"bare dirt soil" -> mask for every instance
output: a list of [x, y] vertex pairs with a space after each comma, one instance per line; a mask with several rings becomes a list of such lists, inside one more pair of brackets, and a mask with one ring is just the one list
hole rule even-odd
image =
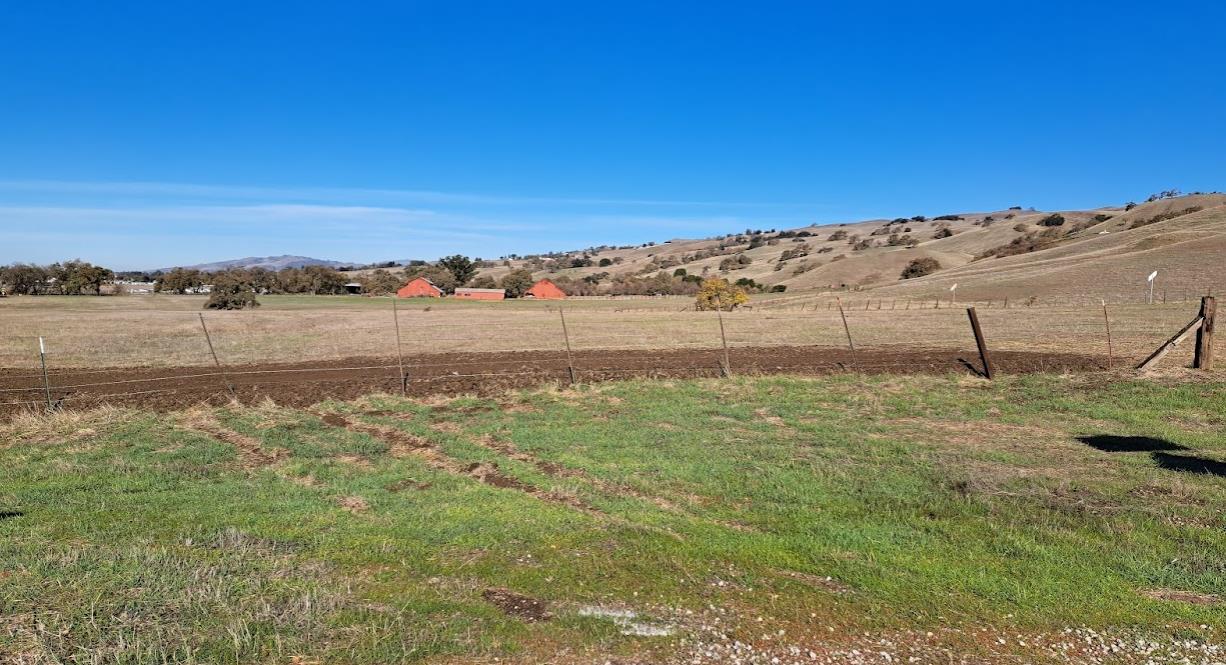
[[[360, 357], [329, 361], [230, 366], [221, 371], [213, 367], [141, 368], [130, 367], [56, 371], [50, 375], [51, 399], [57, 407], [78, 409], [103, 404], [122, 405], [169, 411], [202, 403], [221, 404], [231, 400], [230, 385], [237, 400], [250, 404], [267, 398], [288, 406], [307, 406], [329, 399], [349, 399], [375, 392], [401, 392], [400, 368], [395, 358]], [[859, 350], [853, 355], [849, 350], [824, 347], [731, 348], [728, 359], [733, 374], [912, 373], [979, 372], [979, 360], [974, 351], [880, 347]], [[492, 394], [512, 389], [570, 380], [565, 352], [525, 352], [521, 353], [453, 353], [415, 356], [405, 361], [405, 392], [411, 396], [474, 394]], [[724, 353], [719, 349], [583, 351], [573, 354], [576, 381], [593, 382], [632, 377], [679, 378], [720, 376]], [[1003, 351], [993, 353], [993, 362], [998, 373], [1079, 372], [1104, 369], [1105, 357], [1064, 353]], [[0, 417], [45, 407], [42, 376], [27, 369], [0, 369]]]

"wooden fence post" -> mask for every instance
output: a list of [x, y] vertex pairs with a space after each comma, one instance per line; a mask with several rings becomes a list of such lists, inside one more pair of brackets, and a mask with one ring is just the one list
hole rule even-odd
[[989, 380], [994, 378], [994, 370], [992, 365], [987, 347], [974, 306], [967, 308], [967, 312], [973, 331], [983, 367], [984, 375]]
[[1102, 303], [1106, 332], [1106, 336], [1108, 355], [1108, 368], [1110, 369], [1113, 364], [1113, 351], [1111, 333], [1108, 309], [1104, 298]]
[[731, 374], [729, 352], [724, 323], [722, 315], [722, 303], [721, 298], [717, 295], [715, 300], [723, 353], [723, 357], [721, 365], [721, 375], [728, 378]]
[[393, 294], [392, 304], [395, 334], [396, 347], [398, 359], [399, 371], [402, 392], [402, 396], [407, 396], [407, 384], [408, 378], [405, 371], [404, 364], [399, 324], [397, 303], [396, 298], [399, 297]]
[[1197, 332], [1196, 343], [1193, 367], [1197, 369], [1211, 370], [1213, 365], [1213, 354], [1212, 343], [1215, 324], [1216, 304], [1215, 298], [1211, 296], [1202, 297], [1200, 313], [1202, 320], [1201, 325]]
[[43, 378], [46, 403], [46, 409], [48, 413], [53, 411], [53, 404], [51, 398], [51, 393], [49, 383], [49, 377], [47, 368], [44, 338], [39, 336], [39, 352], [41, 368]]
[[568, 328], [566, 322], [563, 308], [559, 307], [559, 312], [564, 339], [567, 357], [568, 371], [570, 382], [573, 386], [576, 382], [576, 374], [571, 346], [569, 338]]
[[212, 357], [218, 370], [222, 373], [223, 379], [232, 398], [237, 399], [237, 396], [235, 387], [219, 361], [218, 357], [216, 353], [202, 313], [198, 313], [199, 320], [203, 331]]
[[851, 352], [853, 364], [858, 370], [859, 366], [854, 345], [845, 313], [841, 303], [841, 299], [836, 298], [838, 304], [838, 308], [840, 313]]
[[1175, 335], [1157, 349], [1136, 368], [1142, 371], [1149, 369], [1183, 341], [1191, 332], [1202, 324], [1204, 320], [1203, 317], [1198, 317], [1178, 331]]

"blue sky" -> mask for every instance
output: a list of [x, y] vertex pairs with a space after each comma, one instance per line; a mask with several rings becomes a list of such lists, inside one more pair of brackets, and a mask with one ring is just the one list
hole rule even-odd
[[243, 256], [289, 253], [352, 261], [435, 257], [457, 251], [483, 257], [869, 218], [1028, 206], [1057, 210], [1121, 203], [1161, 189], [1226, 190], [1225, 9], [1221, 2], [1095, 2], [854, 3], [226, 2], [8, 3], [0, 11], [0, 263], [84, 258], [120, 268], [147, 268]]

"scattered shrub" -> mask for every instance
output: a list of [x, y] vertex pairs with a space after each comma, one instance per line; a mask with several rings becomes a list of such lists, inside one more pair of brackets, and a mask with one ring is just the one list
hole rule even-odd
[[747, 294], [743, 288], [730, 285], [725, 279], [717, 278], [705, 279], [696, 297], [695, 308], [700, 311], [708, 311], [718, 309], [725, 311], [731, 311], [740, 305], [747, 303], [749, 299]]
[[1037, 222], [1037, 225], [1047, 227], [1057, 227], [1065, 224], [1065, 218], [1058, 213], [1054, 213], [1043, 218]]
[[923, 257], [912, 260], [903, 270], [899, 279], [910, 279], [925, 276], [941, 269], [941, 265], [936, 259], [929, 257]]
[[1140, 219], [1133, 222], [1128, 229], [1134, 229], [1175, 218], [1203, 210], [1203, 206], [1192, 206], [1181, 210], [1174, 210], [1158, 214], [1146, 219]]
[[947, 227], [944, 227], [935, 232], [933, 236], [934, 239], [941, 239], [951, 237], [954, 235], [953, 231]]
[[1051, 227], [1040, 233], [1032, 231], [1013, 239], [1010, 243], [990, 249], [976, 256], [975, 260], [996, 256], [998, 258], [1028, 253], [1042, 250], [1057, 244], [1064, 235], [1063, 231], [1057, 227]]

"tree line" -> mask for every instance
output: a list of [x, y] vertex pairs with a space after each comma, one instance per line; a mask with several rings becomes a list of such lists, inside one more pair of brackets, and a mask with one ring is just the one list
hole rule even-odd
[[111, 269], [95, 265], [78, 259], [45, 265], [18, 263], [0, 267], [0, 294], [29, 295], [102, 295], [103, 287], [113, 281], [115, 274]]
[[[394, 267], [378, 268], [359, 276], [321, 265], [271, 270], [263, 268], [234, 268], [209, 272], [188, 268], [176, 268], [163, 272], [119, 272], [78, 259], [44, 266], [22, 263], [0, 267], [0, 293], [31, 295], [103, 295], [107, 286], [118, 281], [153, 281], [153, 292], [173, 294], [198, 293], [209, 287], [208, 291], [235, 294], [234, 304], [243, 307], [254, 306], [254, 296], [268, 294], [342, 295], [348, 292], [347, 283], [360, 283], [362, 293], [389, 296], [413, 278], [425, 277], [449, 295], [459, 287], [502, 288], [510, 298], [523, 297], [537, 280], [532, 270], [525, 268], [514, 269], [499, 278], [478, 273], [490, 263], [456, 254], [431, 263], [415, 262], [400, 269]], [[679, 268], [672, 271], [661, 270], [654, 274], [612, 276], [607, 271], [580, 277], [551, 275], [551, 279], [563, 292], [573, 296], [613, 295], [697, 295], [703, 278]], [[754, 290], [761, 288], [750, 280], [738, 280], [738, 286]]]

